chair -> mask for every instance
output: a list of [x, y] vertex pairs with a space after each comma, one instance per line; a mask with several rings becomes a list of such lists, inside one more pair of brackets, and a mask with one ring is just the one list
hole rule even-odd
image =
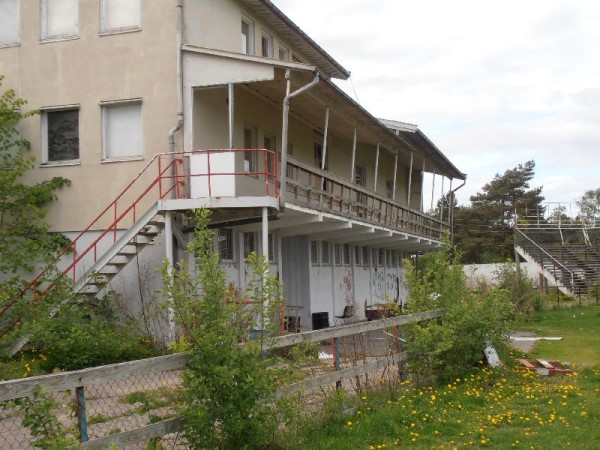
[[342, 324], [345, 324], [345, 319], [349, 319], [354, 317], [354, 306], [348, 305], [344, 307], [343, 314], [340, 316], [334, 316], [335, 320], [334, 319], [334, 324], [337, 325], [338, 319], [342, 320]]

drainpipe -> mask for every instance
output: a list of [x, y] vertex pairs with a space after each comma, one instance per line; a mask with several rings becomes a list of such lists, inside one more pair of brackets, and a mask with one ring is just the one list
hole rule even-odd
[[[287, 187], [286, 185], [287, 171], [288, 134], [289, 108], [291, 99], [313, 87], [319, 82], [319, 75], [316, 71], [315, 77], [311, 82], [295, 91], [287, 94], [283, 101], [282, 137], [282, 148], [280, 174], [280, 210], [285, 210], [285, 199]], [[290, 72], [288, 68], [286, 71], [286, 78], [289, 82], [290, 76]]]
[[450, 194], [449, 198], [450, 202], [449, 211], [449, 219], [451, 230], [451, 245], [454, 245], [454, 226], [453, 222], [454, 204], [454, 198], [455, 192], [462, 188], [466, 183], [466, 178], [461, 185], [460, 185], [455, 189], [454, 190], [450, 189]]
[[[173, 153], [175, 152], [175, 133], [183, 128], [183, 98], [182, 65], [181, 49], [182, 45], [183, 11], [182, 13], [183, 4], [182, 4], [183, 0], [177, 0], [176, 8], [177, 22], [176, 33], [177, 31], [176, 42], [177, 49], [176, 56], [177, 78], [177, 124], [169, 131], [168, 138], [168, 148], [172, 158], [171, 173], [172, 178], [176, 184], [175, 175], [175, 166], [174, 162], [175, 157]], [[176, 189], [172, 189], [171, 198], [175, 198], [176, 194]]]

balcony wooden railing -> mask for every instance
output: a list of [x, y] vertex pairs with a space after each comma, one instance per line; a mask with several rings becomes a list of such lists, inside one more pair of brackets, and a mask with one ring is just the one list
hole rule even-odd
[[385, 227], [419, 236], [440, 240], [444, 231], [450, 226], [437, 218], [412, 209], [397, 202], [349, 182], [329, 172], [321, 170], [294, 158], [289, 157], [288, 162], [287, 177], [288, 175], [286, 201], [297, 205], [356, 219], [368, 223]]

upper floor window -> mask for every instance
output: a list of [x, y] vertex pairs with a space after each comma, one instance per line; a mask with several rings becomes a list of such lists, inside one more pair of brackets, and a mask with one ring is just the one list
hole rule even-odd
[[41, 24], [41, 40], [61, 38], [65, 39], [78, 37], [79, 29], [78, 30], [79, 20], [79, 0], [41, 0], [41, 12], [40, 16]]
[[42, 130], [42, 150], [44, 163], [71, 163], [78, 162], [79, 158], [79, 109], [76, 107], [67, 107], [59, 109], [43, 111], [41, 116]]
[[386, 197], [390, 199], [392, 199], [394, 194], [394, 187], [393, 180], [386, 180]]
[[268, 34], [263, 32], [262, 34], [261, 41], [261, 55], [264, 57], [272, 58], [273, 56], [273, 38]]
[[141, 0], [101, 0], [100, 5], [100, 29], [101, 33], [121, 32], [139, 30], [141, 27]]
[[0, 0], [0, 47], [18, 44], [19, 40], [19, 0]]
[[139, 101], [127, 102], [102, 105], [102, 111], [103, 159], [114, 159], [140, 157], [143, 155], [141, 104]]
[[241, 22], [241, 41], [242, 53], [247, 54], [254, 54], [253, 47], [253, 26], [252, 22], [242, 17]]
[[244, 152], [244, 172], [256, 172], [258, 169], [258, 156], [256, 151], [251, 149], [257, 149], [257, 128], [251, 125], [247, 124], [244, 127], [244, 149], [247, 149]]
[[287, 61], [289, 60], [289, 50], [286, 48], [280, 45], [278, 49], [278, 57], [280, 60]]

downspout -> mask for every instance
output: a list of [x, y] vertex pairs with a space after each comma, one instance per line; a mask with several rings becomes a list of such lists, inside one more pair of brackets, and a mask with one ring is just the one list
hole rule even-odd
[[451, 233], [451, 245], [454, 245], [454, 224], [453, 220], [454, 206], [454, 198], [455, 192], [462, 188], [466, 183], [466, 177], [461, 185], [460, 185], [455, 189], [454, 190], [450, 189], [450, 193], [449, 218], [449, 222]]
[[[283, 101], [282, 135], [282, 148], [280, 174], [280, 208], [283, 212], [285, 208], [285, 199], [287, 188], [286, 184], [287, 178], [287, 161], [288, 143], [289, 107], [291, 99], [315, 86], [319, 81], [319, 75], [316, 71], [315, 77], [311, 82], [295, 91], [287, 94]], [[288, 82], [290, 77], [290, 72], [288, 68], [285, 75]]]
[[[169, 131], [168, 138], [168, 149], [171, 156], [171, 175], [174, 183], [178, 182], [175, 178], [176, 173], [174, 159], [175, 161], [175, 133], [183, 128], [183, 93], [182, 70], [182, 59], [181, 55], [182, 39], [183, 17], [183, 0], [177, 0], [176, 11], [177, 20], [176, 33], [176, 42], [177, 50], [176, 54], [177, 82], [177, 124]], [[172, 198], [176, 198], [176, 189], [173, 189], [171, 193]]]

